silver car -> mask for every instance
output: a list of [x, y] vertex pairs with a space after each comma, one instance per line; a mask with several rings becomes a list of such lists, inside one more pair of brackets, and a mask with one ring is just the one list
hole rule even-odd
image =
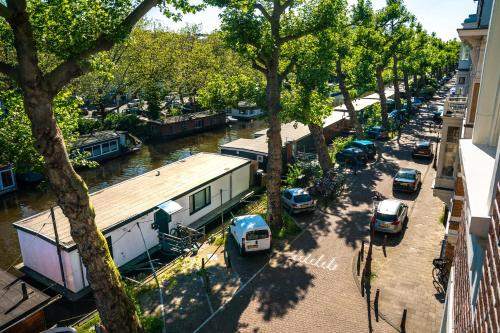
[[314, 201], [310, 195], [304, 189], [298, 188], [292, 188], [290, 189], [286, 189], [282, 194], [281, 198], [284, 206], [290, 213], [290, 214], [307, 211], [313, 211], [315, 207]]
[[408, 210], [408, 206], [403, 202], [399, 200], [393, 199], [387, 199], [389, 200], [384, 200], [378, 203], [374, 216], [372, 218], [372, 222], [374, 225], [375, 230], [388, 233], [399, 233], [403, 230], [403, 226], [405, 221], [407, 217]]

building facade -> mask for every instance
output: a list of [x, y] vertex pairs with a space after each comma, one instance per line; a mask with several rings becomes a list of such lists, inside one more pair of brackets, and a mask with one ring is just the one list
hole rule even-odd
[[[479, 1], [477, 20], [480, 28], [487, 24], [485, 13], [489, 12], [491, 16], [485, 46], [482, 51], [481, 68], [474, 68], [479, 75], [477, 98], [469, 99], [464, 117], [461, 139], [458, 140], [458, 157], [451, 208], [448, 217], [445, 239], [445, 256], [451, 263], [451, 268], [441, 328], [441, 332], [500, 332], [500, 227], [499, 220], [500, 190], [499, 185], [500, 167], [500, 148], [499, 144], [500, 132], [500, 70], [499, 66], [500, 52], [500, 2]], [[469, 138], [465, 130], [466, 126], [473, 120]], [[472, 115], [470, 107], [475, 110]], [[467, 118], [473, 115], [473, 119]]]

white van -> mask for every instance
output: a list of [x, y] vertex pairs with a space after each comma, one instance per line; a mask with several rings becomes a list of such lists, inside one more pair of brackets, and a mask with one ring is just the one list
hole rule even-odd
[[271, 248], [271, 243], [272, 235], [269, 227], [263, 218], [259, 215], [245, 215], [233, 218], [230, 224], [229, 230], [238, 246], [240, 255], [243, 255], [248, 252], [252, 252], [270, 250]]

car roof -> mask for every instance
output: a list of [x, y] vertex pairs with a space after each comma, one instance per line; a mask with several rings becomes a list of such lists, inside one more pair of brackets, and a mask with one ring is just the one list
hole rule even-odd
[[286, 191], [291, 193], [292, 195], [296, 195], [307, 194], [309, 193], [305, 190], [301, 188], [289, 188], [291, 189], [286, 189]]
[[419, 141], [417, 144], [417, 146], [430, 146], [430, 141]]
[[267, 224], [261, 215], [244, 215], [242, 216], [238, 216], [233, 219], [233, 221], [238, 228], [245, 230], [257, 229], [262, 228], [268, 228]]
[[415, 173], [418, 171], [415, 169], [406, 168], [402, 168], [398, 170], [398, 174], [400, 172], [411, 173]]
[[384, 200], [378, 204], [377, 209], [377, 213], [388, 214], [392, 215], [396, 214], [401, 202], [400, 200], [392, 199], [386, 199], [388, 200]]
[[373, 142], [369, 140], [354, 140], [353, 143], [358, 143], [364, 145], [368, 145], [373, 144]]
[[363, 151], [361, 149], [354, 147], [347, 147], [349, 148], [345, 148], [344, 151], [349, 151], [358, 153], [362, 153]]
[[373, 130], [384, 130], [385, 128], [381, 126], [374, 126], [370, 128]]

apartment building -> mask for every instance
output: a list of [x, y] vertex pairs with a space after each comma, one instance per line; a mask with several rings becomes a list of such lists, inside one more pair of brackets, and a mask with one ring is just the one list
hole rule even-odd
[[[489, 11], [491, 18], [485, 39], [485, 47], [477, 50], [476, 55], [482, 55], [482, 59], [473, 59], [473, 63], [482, 65], [474, 68], [474, 75], [470, 75], [473, 83], [472, 98], [467, 99], [466, 108], [461, 100], [461, 111], [456, 113], [456, 118], [460, 118], [461, 112], [463, 122], [459, 130], [460, 138], [456, 141], [455, 129], [447, 129], [448, 133], [444, 134], [442, 146], [446, 146], [448, 141], [445, 137], [451, 136], [450, 141], [456, 145], [457, 157], [455, 162], [453, 191], [445, 236], [446, 252], [445, 257], [452, 261], [442, 323], [440, 332], [500, 332], [500, 187], [499, 183], [500, 173], [499, 163], [500, 159], [500, 60], [500, 1], [478, 1], [477, 22], [484, 24], [487, 20], [485, 13]], [[462, 42], [466, 40], [472, 35], [461, 33]], [[475, 52], [473, 47], [470, 55]], [[440, 160], [447, 156], [441, 155]], [[465, 130], [470, 128], [470, 134]]]

